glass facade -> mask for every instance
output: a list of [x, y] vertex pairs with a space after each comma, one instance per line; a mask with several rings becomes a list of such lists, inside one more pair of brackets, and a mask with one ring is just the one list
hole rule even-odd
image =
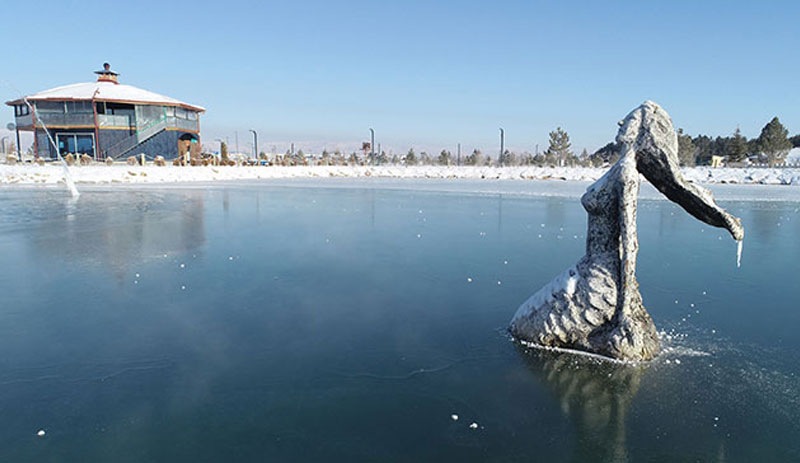
[[90, 133], [60, 133], [56, 135], [56, 143], [59, 149], [59, 153], [63, 156], [67, 154], [79, 155], [86, 154], [95, 157], [95, 146], [94, 135]]

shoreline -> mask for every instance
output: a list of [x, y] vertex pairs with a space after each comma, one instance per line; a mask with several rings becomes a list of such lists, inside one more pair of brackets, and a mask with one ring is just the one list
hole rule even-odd
[[[283, 179], [361, 178], [423, 179], [512, 180], [539, 180], [592, 182], [601, 177], [609, 168], [515, 166], [511, 167], [443, 166], [204, 166], [133, 166], [120, 164], [109, 166], [105, 165], [71, 166], [68, 171], [77, 185], [148, 184], [198, 183], [224, 181]], [[684, 176], [691, 182], [703, 184], [800, 186], [800, 168], [728, 168], [695, 167], [682, 169]], [[64, 166], [57, 164], [40, 165], [32, 164], [0, 165], [0, 186], [28, 186], [65, 184]]]

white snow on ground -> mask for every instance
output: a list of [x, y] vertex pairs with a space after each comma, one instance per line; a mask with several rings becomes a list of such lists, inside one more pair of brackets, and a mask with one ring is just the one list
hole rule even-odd
[[[96, 164], [88, 166], [72, 166], [69, 170], [76, 184], [118, 184], [205, 182], [216, 181], [299, 178], [360, 178], [471, 179], [595, 181], [608, 170], [604, 168], [564, 167], [497, 167], [451, 166], [299, 166], [287, 167], [265, 166], [208, 166], [186, 167], [168, 166], [162, 167], [150, 165], [145, 166], [113, 165]], [[800, 168], [722, 168], [696, 167], [683, 170], [684, 176], [691, 182], [713, 184], [751, 184], [800, 186]], [[0, 185], [52, 185], [65, 183], [64, 169], [58, 162], [44, 165], [26, 164], [0, 165]]]
[[789, 165], [796, 165], [800, 164], [800, 148], [793, 148], [788, 154], [786, 157], [785, 162]]

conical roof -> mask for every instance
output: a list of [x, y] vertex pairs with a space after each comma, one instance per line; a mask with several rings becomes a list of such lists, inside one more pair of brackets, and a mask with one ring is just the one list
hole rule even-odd
[[[100, 80], [96, 82], [80, 83], [62, 86], [40, 92], [26, 97], [29, 101], [65, 101], [88, 100], [137, 104], [146, 104], [170, 106], [178, 106], [204, 113], [205, 108], [132, 86], [113, 82]], [[25, 98], [21, 98], [17, 100], [7, 102], [8, 105], [21, 104]]]

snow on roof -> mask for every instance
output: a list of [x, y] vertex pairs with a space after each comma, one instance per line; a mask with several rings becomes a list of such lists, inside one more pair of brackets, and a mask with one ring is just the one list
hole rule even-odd
[[[30, 100], [54, 100], [58, 101], [69, 100], [90, 100], [163, 105], [184, 107], [199, 112], [206, 111], [203, 107], [189, 104], [169, 97], [128, 85], [105, 81], [80, 83], [62, 86], [40, 92], [26, 97]], [[24, 98], [7, 102], [7, 104], [20, 104]]]

